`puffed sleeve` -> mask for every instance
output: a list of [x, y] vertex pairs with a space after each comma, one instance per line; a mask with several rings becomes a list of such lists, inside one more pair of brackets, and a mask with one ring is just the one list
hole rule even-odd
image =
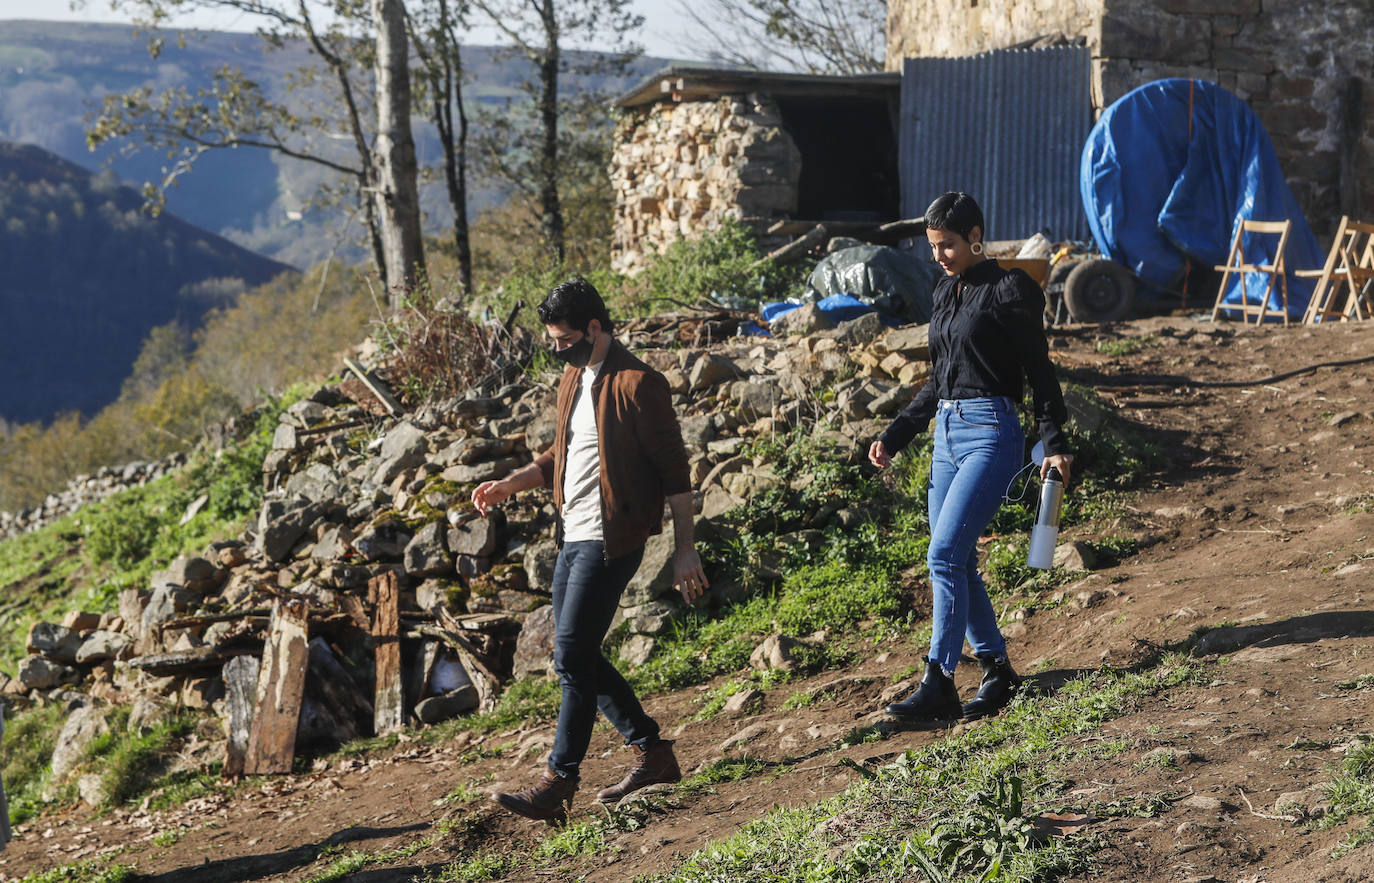
[[1060, 386], [1048, 354], [1048, 346], [1043, 326], [1044, 294], [1038, 285], [1021, 270], [1012, 270], [999, 282], [995, 300], [999, 321], [1005, 329], [1023, 367], [1032, 390], [1034, 414], [1046, 452], [1050, 455], [1068, 453], [1067, 441], [1062, 428], [1068, 417]]

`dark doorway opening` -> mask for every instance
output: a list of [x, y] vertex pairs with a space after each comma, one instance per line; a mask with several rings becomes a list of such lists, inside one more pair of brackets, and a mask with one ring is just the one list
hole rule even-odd
[[797, 217], [801, 219], [882, 223], [900, 218], [900, 183], [898, 165], [898, 141], [889, 100], [881, 97], [792, 96], [775, 96], [781, 110], [784, 126], [800, 151], [802, 160]]

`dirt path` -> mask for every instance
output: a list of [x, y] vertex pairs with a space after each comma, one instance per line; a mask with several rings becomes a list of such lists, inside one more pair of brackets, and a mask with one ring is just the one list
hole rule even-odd
[[[1088, 880], [1342, 881], [1374, 879], [1374, 846], [1330, 858], [1348, 828], [1308, 831], [1275, 807], [1280, 795], [1324, 784], [1351, 738], [1374, 729], [1374, 596], [1374, 432], [1374, 363], [1240, 389], [1100, 386], [1123, 418], [1166, 450], [1173, 465], [1152, 488], [1135, 495], [1115, 530], [1147, 544], [1136, 554], [1065, 589], [1065, 603], [1009, 625], [1018, 667], [1027, 672], [1071, 672], [1136, 661], [1156, 648], [1178, 645], [1206, 627], [1197, 652], [1220, 657], [1212, 683], [1173, 691], [1128, 717], [1112, 721], [1096, 738], [1126, 740], [1126, 752], [1068, 770], [1075, 797], [1097, 801], [1157, 799], [1158, 816], [1105, 821], [1096, 827], [1106, 843]], [[392, 751], [157, 814], [56, 815], [30, 823], [0, 861], [5, 879], [123, 846], [122, 860], [156, 881], [302, 881], [352, 850], [401, 849], [433, 835], [433, 844], [345, 877], [349, 882], [422, 879], [459, 857], [534, 845], [548, 829], [490, 812], [480, 795], [498, 784], [523, 784], [552, 740], [550, 724], [486, 737], [480, 745], [407, 743]], [[615, 847], [577, 865], [574, 872], [595, 880], [626, 880], [657, 871], [777, 806], [806, 805], [843, 791], [856, 775], [837, 760], [879, 761], [941, 737], [937, 732], [905, 732], [844, 748], [852, 729], [872, 724], [880, 693], [917, 662], [921, 649], [909, 642], [874, 650], [859, 665], [770, 690], [758, 715], [691, 722], [702, 690], [655, 697], [648, 710], [676, 732], [679, 753], [691, 767], [720, 757], [722, 742], [751, 726], [748, 754], [766, 767], [746, 780], [666, 795], [659, 809], [615, 834]], [[1257, 378], [1321, 361], [1374, 353], [1374, 330], [1365, 325], [1255, 330], [1159, 317], [1099, 332], [1083, 329], [1058, 335], [1055, 357], [1085, 384], [1113, 375], [1176, 374], [1201, 379]], [[590, 819], [594, 790], [619, 778], [629, 758], [606, 726], [595, 735], [576, 809]], [[1108, 359], [1093, 349], [1101, 335], [1149, 340], [1136, 355]], [[501, 879], [567, 879], [574, 873], [555, 864]], [[787, 696], [814, 688], [822, 697], [806, 708], [783, 709]]]

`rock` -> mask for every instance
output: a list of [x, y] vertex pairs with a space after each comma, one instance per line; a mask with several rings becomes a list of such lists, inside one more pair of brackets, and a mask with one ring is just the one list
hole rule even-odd
[[537, 412], [526, 424], [524, 433], [526, 445], [530, 452], [539, 453], [547, 449], [552, 445], [555, 435], [557, 419], [555, 409], [551, 405]]
[[795, 669], [796, 664], [791, 652], [798, 642], [794, 639], [780, 634], [772, 634], [767, 637], [756, 648], [750, 656], [750, 666], [757, 670], [774, 670], [791, 671]]
[[1317, 784], [1299, 791], [1291, 791], [1280, 794], [1274, 805], [1274, 812], [1280, 815], [1295, 816], [1301, 819], [1319, 819], [1330, 810], [1330, 796], [1326, 785]]
[[1076, 593], [1075, 598], [1076, 605], [1081, 609], [1088, 609], [1101, 604], [1106, 600], [1108, 596], [1106, 592], [1100, 589], [1084, 589]]
[[104, 805], [109, 799], [109, 793], [104, 784], [104, 777], [98, 773], [89, 773], [79, 777], [77, 783], [78, 792], [83, 802], [94, 809]]
[[898, 354], [908, 361], [929, 361], [928, 325], [908, 325], [889, 330], [875, 345], [875, 350], [888, 354]]
[[149, 597], [148, 593], [135, 589], [126, 589], [119, 592], [118, 603], [119, 614], [125, 625], [125, 630], [136, 640], [141, 634], [141, 624], [143, 612], [148, 602]]
[[316, 426], [336, 417], [331, 405], [342, 404], [343, 398], [337, 395], [337, 391], [324, 386], [310, 398], [299, 401], [288, 407], [285, 412], [305, 427]]
[[279, 562], [285, 559], [295, 545], [325, 510], [322, 504], [309, 502], [301, 498], [291, 498], [287, 500], [269, 500], [264, 502], [259, 514], [256, 544], [257, 550], [269, 560]]
[[708, 485], [706, 489], [702, 505], [701, 516], [708, 519], [715, 519], [737, 507], [744, 504], [744, 500], [740, 499], [718, 484], [710, 484], [708, 475]]
[[913, 398], [917, 390], [912, 386], [899, 384], [874, 398], [868, 405], [868, 409], [874, 416], [890, 416], [906, 406]]
[[180, 556], [174, 560], [167, 570], [171, 581], [180, 585], [189, 586], [213, 580], [218, 574], [218, 568], [205, 558]]
[[386, 485], [407, 469], [420, 465], [423, 461], [427, 448], [427, 442], [423, 431], [407, 421], [402, 421], [383, 437], [377, 460], [377, 465], [373, 473], [373, 481], [380, 485]]
[[437, 606], [448, 604], [448, 588], [451, 584], [440, 580], [428, 579], [415, 588], [416, 605], [422, 610], [428, 611], [432, 610]]
[[272, 450], [277, 451], [291, 451], [295, 449], [298, 443], [296, 427], [286, 423], [280, 423], [276, 428], [272, 442]]
[[619, 658], [624, 662], [632, 667], [636, 667], [645, 663], [652, 655], [656, 647], [657, 638], [647, 635], [631, 635], [620, 647]]
[[65, 683], [77, 683], [80, 679], [80, 673], [72, 667], [53, 661], [41, 656], [28, 656], [20, 663], [18, 671], [18, 680], [25, 688], [37, 690], [47, 690]]
[[818, 331], [832, 329], [834, 324], [815, 303], [809, 303], [779, 316], [770, 323], [770, 331], [776, 335], [811, 335]]
[[698, 392], [715, 386], [725, 380], [740, 376], [741, 372], [738, 366], [730, 359], [722, 355], [708, 352], [696, 360], [691, 369], [689, 377], [690, 390]]
[[423, 699], [415, 707], [415, 714], [423, 723], [435, 724], [475, 710], [479, 704], [479, 698], [475, 686], [468, 684], [452, 691]]
[[102, 615], [90, 612], [78, 610], [71, 610], [63, 618], [61, 625], [66, 628], [79, 632], [92, 630], [99, 627], [102, 619]]
[[302, 472], [295, 473], [286, 481], [285, 490], [288, 495], [302, 498], [310, 502], [321, 503], [331, 503], [344, 495], [342, 480], [334, 470], [325, 464], [315, 463]]
[[532, 675], [554, 677], [553, 660], [555, 629], [553, 605], [546, 605], [535, 610], [526, 617], [516, 640], [513, 665], [513, 673], [516, 678]]
[[685, 447], [692, 449], [705, 449], [706, 445], [715, 438], [715, 429], [710, 415], [682, 418], [679, 424]]
[[738, 731], [719, 745], [719, 749], [722, 753], [728, 752], [737, 747], [747, 743], [763, 735], [769, 731], [769, 727], [762, 723], [753, 723]]
[[81, 645], [74, 658], [78, 664], [85, 665], [123, 657], [132, 649], [133, 642], [128, 636], [112, 631], [96, 630]]
[[316, 561], [325, 562], [337, 561], [345, 558], [352, 550], [353, 531], [347, 525], [328, 527], [320, 536], [311, 551], [311, 558]]
[[650, 536], [644, 547], [644, 553], [639, 567], [627, 585], [622, 600], [622, 606], [640, 606], [669, 595], [673, 592], [675, 541], [671, 531], [664, 531], [658, 534]]
[[551, 592], [553, 575], [559, 553], [556, 542], [550, 539], [527, 545], [522, 562], [527, 575], [529, 589], [546, 593]]
[[147, 636], [163, 622], [173, 619], [179, 614], [188, 611], [197, 600], [195, 593], [176, 585], [166, 584], [154, 591], [142, 615], [140, 634]]
[[442, 522], [433, 522], [422, 528], [406, 546], [403, 553], [403, 565], [407, 574], [421, 578], [444, 575], [453, 572], [453, 561], [449, 554], [446, 544], [447, 526]]
[[109, 732], [104, 710], [88, 705], [77, 709], [69, 715], [57, 738], [51, 761], [52, 782], [61, 782], [76, 768], [85, 757], [87, 746], [96, 738]]
[[521, 465], [521, 461], [513, 456], [476, 463], [470, 465], [460, 465], [450, 466], [441, 473], [441, 479], [462, 484], [474, 484], [502, 478]]
[[248, 562], [249, 558], [245, 547], [241, 545], [233, 545], [218, 550], [216, 558], [221, 566], [230, 569], [239, 567]]
[[470, 582], [488, 571], [491, 567], [491, 561], [489, 557], [460, 554], [455, 557], [455, 568], [459, 577]]
[[160, 723], [166, 719], [168, 712], [166, 706], [154, 696], [146, 692], [140, 692], [136, 696], [131, 706], [126, 728], [132, 733], [143, 735], [151, 731]]
[[391, 518], [372, 522], [355, 538], [352, 545], [357, 552], [367, 561], [375, 561], [400, 557], [413, 537], [400, 519]]
[[448, 550], [454, 554], [489, 557], [496, 553], [501, 541], [505, 522], [501, 510], [493, 509], [486, 518], [476, 518], [461, 525], [450, 528], [447, 533]]
[[[783, 395], [778, 385], [774, 382], [753, 378], [748, 381], [740, 381], [731, 386], [731, 397], [736, 405], [736, 413], [741, 419], [750, 421], [767, 416], [771, 416], [783, 400]], [[742, 444], [744, 440], [731, 440]]]
[[681, 606], [665, 600], [656, 600], [646, 604], [624, 610], [625, 617], [629, 624], [630, 631], [635, 634], [662, 635], [670, 630], [674, 621], [681, 610]]
[[722, 709], [724, 713], [731, 716], [752, 715], [761, 710], [765, 695], [761, 690], [751, 688], [739, 691], [728, 699]]
[[42, 655], [59, 662], [70, 663], [76, 661], [76, 655], [82, 644], [82, 640], [79, 634], [70, 628], [51, 623], [36, 622], [30, 627], [25, 644], [27, 652]]
[[1198, 794], [1194, 794], [1183, 800], [1182, 805], [1186, 807], [1210, 813], [1221, 813], [1225, 808], [1225, 804], [1217, 798], [1208, 795]]
[[876, 311], [867, 313], [852, 320], [840, 323], [836, 330], [836, 339], [841, 342], [853, 346], [857, 346], [867, 344], [883, 332], [884, 328], [880, 315]]
[[1084, 541], [1073, 540], [1058, 545], [1054, 552], [1053, 559], [1054, 566], [1073, 571], [1092, 570], [1098, 565], [1098, 557], [1092, 546]]

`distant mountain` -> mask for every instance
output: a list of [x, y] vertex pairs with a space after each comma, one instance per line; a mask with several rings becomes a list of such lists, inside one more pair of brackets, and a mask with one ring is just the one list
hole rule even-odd
[[[0, 21], [0, 139], [37, 145], [96, 172], [107, 162], [120, 179], [136, 186], [160, 179], [165, 156], [152, 150], [122, 157], [112, 148], [91, 154], [85, 143], [85, 117], [104, 95], [146, 85], [158, 88], [183, 87], [191, 91], [210, 85], [214, 73], [225, 65], [239, 68], [274, 98], [283, 98], [289, 76], [312, 60], [303, 46], [290, 44], [269, 53], [254, 34], [192, 31], [183, 49], [170, 40], [158, 59], [148, 57], [146, 36], [125, 25]], [[266, 255], [303, 268], [329, 254], [342, 225], [339, 211], [305, 211], [304, 201], [327, 175], [316, 166], [251, 148], [208, 153], [169, 195], [168, 208], [184, 218]], [[527, 99], [519, 86], [529, 71], [528, 63], [487, 45], [464, 47], [468, 108]], [[625, 78], [566, 76], [565, 87], [572, 92], [591, 89], [621, 91], [664, 63], [662, 59], [645, 58]], [[440, 179], [423, 186], [422, 199], [430, 233], [450, 225], [451, 215]], [[437, 164], [442, 160], [433, 127], [416, 121], [417, 152], [422, 163]], [[469, 206], [477, 211], [501, 199], [496, 188], [475, 183]], [[361, 243], [361, 227], [354, 223], [351, 238]], [[361, 248], [345, 249], [346, 256], [363, 257]]]
[[168, 213], [154, 219], [141, 212], [141, 193], [120, 184], [112, 172], [95, 174], [38, 147], [0, 143], [0, 346], [0, 419], [19, 422], [47, 419], [63, 411], [95, 412], [116, 398], [149, 330], [175, 320], [193, 329], [209, 309], [231, 303], [245, 287], [260, 284], [292, 268], [250, 251]]

